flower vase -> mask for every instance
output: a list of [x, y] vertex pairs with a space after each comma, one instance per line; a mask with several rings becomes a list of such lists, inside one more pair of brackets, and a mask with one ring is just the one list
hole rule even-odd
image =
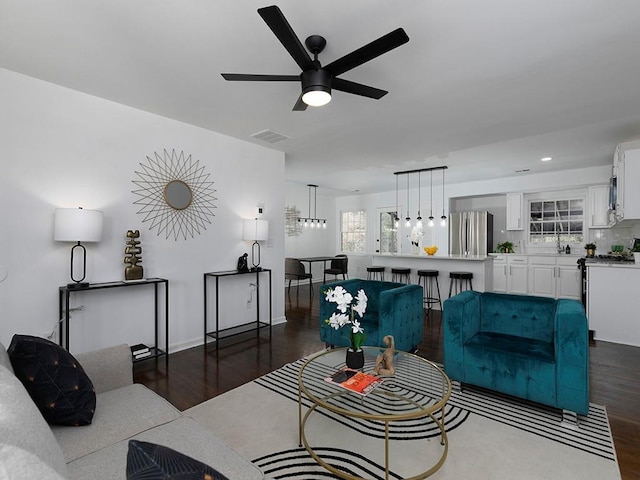
[[359, 370], [363, 368], [364, 364], [364, 350], [360, 349], [354, 351], [352, 348], [348, 348], [346, 354], [346, 358], [345, 362], [347, 367], [355, 370]]
[[411, 244], [412, 254], [417, 255], [419, 255], [420, 251], [420, 247], [419, 242], [413, 242], [412, 240]]

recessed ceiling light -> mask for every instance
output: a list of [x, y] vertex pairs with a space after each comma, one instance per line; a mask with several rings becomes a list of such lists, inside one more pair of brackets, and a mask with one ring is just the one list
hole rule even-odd
[[542, 162], [547, 162], [552, 160], [552, 157], [544, 157], [542, 158], [541, 159]]

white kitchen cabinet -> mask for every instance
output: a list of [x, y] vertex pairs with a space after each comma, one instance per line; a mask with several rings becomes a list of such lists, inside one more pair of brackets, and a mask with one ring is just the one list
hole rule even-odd
[[552, 256], [535, 255], [531, 257], [529, 266], [530, 274], [530, 294], [555, 298], [569, 298], [581, 300], [581, 273], [577, 266], [577, 257], [573, 256]]
[[493, 283], [493, 291], [507, 293], [524, 294], [528, 294], [528, 276], [527, 272], [528, 268], [527, 256], [499, 255], [494, 258]]
[[640, 282], [640, 268], [633, 266], [592, 264], [587, 264], [588, 287], [587, 294], [587, 315], [589, 323], [589, 329], [594, 331], [594, 339], [599, 340], [635, 346], [640, 347], [640, 323], [637, 312], [640, 311], [640, 295], [638, 295], [638, 286]]
[[589, 211], [588, 224], [588, 228], [608, 228], [612, 226], [614, 218], [610, 213], [609, 208], [609, 185], [597, 185], [588, 187], [588, 205]]
[[537, 256], [531, 258], [531, 264], [529, 265], [530, 287], [531, 285], [530, 294], [532, 295], [556, 298], [556, 278], [557, 270], [555, 257], [547, 257]]
[[581, 300], [582, 279], [580, 271], [577, 267], [577, 256], [553, 255], [534, 255], [498, 255], [494, 257], [493, 276], [493, 292], [524, 294], [554, 298], [568, 298]]
[[506, 255], [494, 256], [493, 269], [493, 291], [496, 292], [507, 293], [507, 260]]
[[617, 196], [615, 217], [618, 222], [629, 220], [640, 220], [640, 191], [637, 187], [640, 182], [640, 147], [639, 142], [631, 142], [633, 143], [619, 145], [619, 150], [617, 150], [616, 161], [614, 165], [614, 169], [617, 181]]
[[509, 268], [508, 275], [508, 287], [509, 293], [522, 294], [528, 294], [528, 265], [510, 262], [508, 266]]
[[556, 290], [556, 298], [570, 298], [578, 300], [581, 300], [581, 289], [582, 279], [580, 270], [575, 263], [572, 265], [557, 265]]
[[506, 195], [506, 230], [524, 230], [523, 209], [523, 193], [510, 193]]

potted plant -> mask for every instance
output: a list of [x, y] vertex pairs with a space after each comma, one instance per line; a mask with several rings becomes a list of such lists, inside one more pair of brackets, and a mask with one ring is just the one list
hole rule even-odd
[[514, 247], [513, 243], [509, 241], [504, 241], [506, 242], [501, 243], [496, 246], [496, 249], [498, 253], [513, 253], [514, 251]]
[[640, 245], [635, 245], [631, 250], [632, 254], [633, 252], [634, 261], [635, 263], [640, 265]]
[[356, 369], [361, 369], [364, 365], [364, 353], [361, 348], [365, 341], [366, 337], [364, 330], [359, 321], [355, 316], [356, 312], [361, 320], [366, 310], [368, 299], [363, 289], [360, 289], [353, 304], [354, 297], [341, 286], [337, 286], [334, 288], [329, 288], [325, 293], [327, 301], [336, 303], [338, 312], [334, 312], [329, 319], [325, 319], [325, 324], [336, 330], [346, 326], [349, 330], [351, 347], [347, 349], [346, 364], [349, 368]]
[[596, 244], [594, 243], [587, 243], [584, 248], [586, 249], [587, 257], [594, 257], [596, 248]]

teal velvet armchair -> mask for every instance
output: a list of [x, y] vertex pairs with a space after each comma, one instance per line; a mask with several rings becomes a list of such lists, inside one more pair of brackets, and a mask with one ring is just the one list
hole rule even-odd
[[587, 415], [589, 404], [589, 385], [588, 324], [582, 304], [576, 300], [484, 292], [466, 291], [445, 301], [443, 314], [444, 330], [444, 369], [452, 381], [471, 384], [501, 392], [582, 415]]
[[320, 336], [322, 341], [329, 345], [346, 347], [350, 345], [349, 332], [348, 326], [336, 331], [324, 322], [336, 311], [336, 304], [327, 301], [325, 292], [330, 288], [342, 286], [355, 297], [359, 289], [363, 289], [368, 297], [368, 305], [361, 323], [366, 335], [365, 345], [384, 347], [383, 339], [384, 335], [393, 335], [396, 349], [403, 351], [412, 351], [422, 342], [424, 329], [423, 306], [423, 290], [421, 286], [399, 283], [357, 279], [349, 279], [325, 284], [321, 286], [319, 308]]

